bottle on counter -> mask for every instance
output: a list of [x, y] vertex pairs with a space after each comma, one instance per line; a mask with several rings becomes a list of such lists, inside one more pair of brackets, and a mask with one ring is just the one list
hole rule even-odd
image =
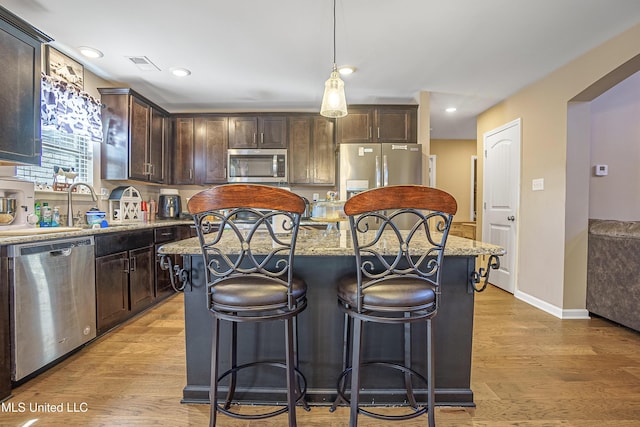
[[56, 227], [60, 226], [60, 213], [58, 205], [53, 208], [51, 227]]
[[36, 222], [36, 227], [40, 227], [41, 215], [41, 204], [38, 200], [35, 204], [34, 212], [36, 217], [37, 217]]
[[149, 221], [153, 221], [152, 222], [156, 220], [157, 206], [157, 205], [154, 199], [151, 199], [148, 204], [149, 214]]
[[47, 202], [44, 202], [41, 209], [42, 218], [41, 216], [40, 226], [43, 227], [51, 227], [52, 225], [52, 211]]

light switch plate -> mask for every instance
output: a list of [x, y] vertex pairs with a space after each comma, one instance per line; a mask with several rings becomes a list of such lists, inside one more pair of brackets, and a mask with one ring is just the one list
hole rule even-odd
[[544, 180], [543, 178], [539, 178], [537, 179], [533, 179], [532, 182], [532, 191], [540, 191], [544, 190]]

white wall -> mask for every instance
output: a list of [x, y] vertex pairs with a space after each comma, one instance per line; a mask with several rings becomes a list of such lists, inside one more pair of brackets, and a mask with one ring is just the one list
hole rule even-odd
[[591, 170], [589, 202], [589, 217], [597, 219], [610, 219], [636, 221], [640, 219], [640, 72], [637, 72], [617, 85], [593, 100], [591, 104], [591, 166], [598, 164], [608, 164], [608, 176], [598, 177]]

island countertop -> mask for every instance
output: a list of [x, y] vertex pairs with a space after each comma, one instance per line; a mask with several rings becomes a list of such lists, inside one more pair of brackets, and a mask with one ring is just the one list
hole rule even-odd
[[[353, 247], [350, 232], [346, 230], [335, 231], [328, 233], [318, 229], [300, 229], [296, 246], [296, 256], [348, 256], [353, 255]], [[445, 256], [459, 256], [504, 255], [505, 251], [502, 247], [483, 242], [449, 235], [445, 251]], [[193, 255], [201, 253], [199, 242], [197, 237], [162, 245], [157, 252], [161, 254]], [[265, 233], [264, 240], [259, 235], [254, 237], [252, 241], [252, 248], [256, 254], [261, 254], [261, 245], [265, 248], [264, 253], [267, 253], [267, 248], [271, 248], [271, 241]], [[416, 238], [413, 242], [416, 248], [422, 247], [426, 248], [430, 247], [425, 238], [420, 239]], [[394, 238], [390, 233], [389, 238]]]

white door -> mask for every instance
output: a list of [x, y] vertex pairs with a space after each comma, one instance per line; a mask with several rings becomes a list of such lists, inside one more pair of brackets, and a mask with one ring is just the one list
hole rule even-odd
[[485, 160], [484, 164], [483, 203], [484, 212], [482, 230], [483, 241], [501, 246], [506, 249], [506, 254], [500, 259], [500, 269], [491, 271], [490, 282], [495, 285], [509, 292], [513, 293], [515, 289], [515, 272], [517, 256], [517, 246], [516, 241], [518, 217], [517, 209], [519, 202], [521, 126], [520, 118], [505, 125], [484, 134], [484, 150]]
[[429, 163], [429, 174], [428, 172], [429, 181], [428, 186], [431, 187], [435, 188], [436, 186], [436, 155], [429, 155], [428, 159]]

